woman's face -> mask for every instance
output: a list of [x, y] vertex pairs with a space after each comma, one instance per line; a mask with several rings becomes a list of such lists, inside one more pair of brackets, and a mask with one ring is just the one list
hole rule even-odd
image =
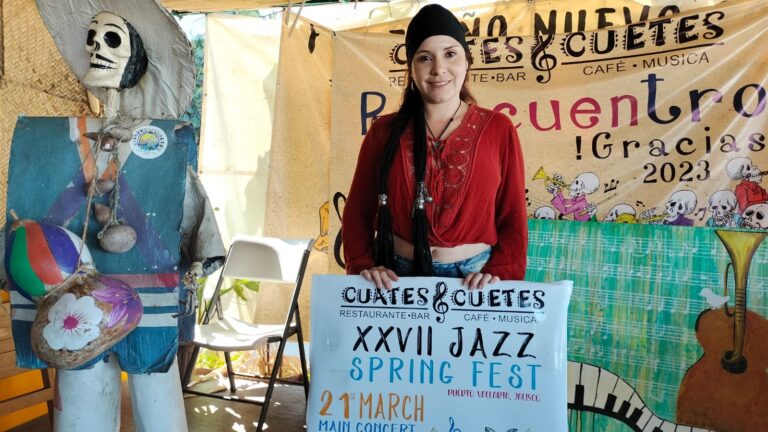
[[465, 52], [459, 42], [449, 36], [437, 35], [425, 39], [415, 52], [411, 67], [411, 75], [414, 82], [421, 94], [425, 104], [455, 103], [459, 99], [460, 93], [468, 68], [468, 64]]

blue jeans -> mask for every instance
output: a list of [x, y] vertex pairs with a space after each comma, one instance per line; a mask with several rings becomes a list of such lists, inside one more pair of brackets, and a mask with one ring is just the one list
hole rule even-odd
[[[459, 261], [451, 263], [443, 263], [435, 261], [432, 265], [434, 276], [443, 277], [453, 277], [457, 278], [464, 277], [470, 273], [481, 271], [489, 259], [491, 254], [491, 247], [472, 257]], [[413, 271], [414, 264], [412, 259], [406, 258], [395, 254], [394, 261], [394, 271], [399, 276], [413, 276]]]

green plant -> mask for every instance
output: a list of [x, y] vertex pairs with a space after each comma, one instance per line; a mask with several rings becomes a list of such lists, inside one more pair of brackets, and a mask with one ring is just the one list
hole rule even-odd
[[198, 356], [196, 365], [198, 369], [199, 368], [209, 370], [213, 370], [223, 366], [225, 362], [221, 355], [218, 352], [205, 349], [201, 349]]
[[[230, 293], [234, 293], [241, 300], [246, 301], [247, 299], [245, 292], [250, 291], [255, 293], [259, 291], [260, 285], [259, 281], [253, 281], [241, 279], [235, 279], [230, 285], [221, 289], [219, 296], [224, 296]], [[225, 362], [222, 353], [205, 349], [201, 349], [195, 367], [210, 370], [214, 370], [223, 366]], [[207, 276], [197, 280], [196, 294], [199, 301], [199, 305], [197, 309], [197, 323], [201, 324], [205, 315], [205, 311], [209, 309], [211, 300], [204, 298], [204, 291], [207, 280]], [[241, 357], [243, 353], [233, 353], [232, 358], [233, 362]]]
[[255, 293], [259, 291], [260, 285], [259, 281], [255, 281], [240, 279], [236, 279], [230, 287], [228, 292], [233, 291], [237, 296], [240, 300], [246, 301], [245, 291], [247, 290]]
[[[241, 301], [247, 301], [246, 290], [255, 293], [259, 291], [260, 286], [260, 282], [242, 279], [236, 279], [229, 285], [222, 288], [219, 294], [219, 298], [233, 292]], [[210, 299], [205, 299], [203, 293], [206, 283], [208, 277], [204, 277], [198, 280], [198, 284], [196, 294], [200, 302], [200, 304], [197, 310], [197, 322], [198, 324], [202, 323], [205, 312], [210, 308]]]
[[195, 294], [198, 301], [198, 305], [196, 315], [196, 320], [197, 324], [202, 324], [205, 312], [208, 308], [210, 302], [204, 299], [204, 290], [207, 280], [207, 276], [201, 278], [197, 280], [196, 292]]
[[[225, 365], [225, 361], [223, 352], [213, 351], [203, 348], [199, 353], [196, 365], [196, 368], [208, 371], [219, 369]], [[231, 355], [231, 359], [233, 363], [237, 363], [244, 354], [241, 352], [233, 352]]]

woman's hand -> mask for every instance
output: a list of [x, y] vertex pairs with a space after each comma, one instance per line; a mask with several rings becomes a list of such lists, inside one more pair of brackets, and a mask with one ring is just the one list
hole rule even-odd
[[370, 282], [374, 282], [378, 289], [385, 289], [388, 291], [392, 289], [392, 282], [398, 281], [398, 276], [394, 271], [383, 266], [379, 266], [361, 271], [360, 275]]
[[493, 284], [501, 279], [497, 276], [492, 275], [489, 273], [473, 272], [466, 275], [463, 280], [462, 283], [463, 286], [467, 286], [469, 290], [478, 289], [482, 289], [487, 284]]

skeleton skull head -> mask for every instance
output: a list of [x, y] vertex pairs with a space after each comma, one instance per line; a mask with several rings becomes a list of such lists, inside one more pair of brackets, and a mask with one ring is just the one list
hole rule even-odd
[[586, 194], [590, 194], [596, 191], [599, 186], [599, 178], [593, 172], [586, 172], [577, 176], [573, 182], [569, 185], [569, 194], [573, 197], [575, 197]]
[[727, 176], [733, 180], [742, 180], [742, 179], [758, 183], [760, 183], [762, 179], [762, 175], [760, 170], [757, 166], [753, 165], [751, 159], [743, 157], [738, 157], [730, 160], [726, 166]]
[[709, 203], [709, 210], [712, 214], [712, 217], [716, 220], [725, 219], [727, 214], [732, 214], [737, 204], [737, 200], [735, 194], [729, 190], [722, 190], [716, 192], [710, 196]]
[[757, 204], [754, 204], [746, 208], [743, 215], [742, 225], [746, 228], [757, 229], [768, 229], [768, 204], [764, 203]]
[[666, 204], [666, 211], [667, 215], [666, 220], [671, 222], [680, 217], [678, 216], [691, 214], [695, 210], [697, 203], [697, 198], [694, 192], [686, 190], [673, 192]]
[[625, 203], [622, 203], [615, 206], [604, 216], [603, 221], [606, 222], [615, 222], [618, 216], [622, 214], [628, 214], [633, 216], [637, 215], [635, 209], [631, 206]]
[[88, 86], [118, 89], [134, 87], [146, 70], [148, 62], [141, 39], [131, 24], [121, 17], [110, 12], [99, 12], [90, 23], [86, 43], [86, 50], [90, 55], [90, 66], [86, 74], [83, 78], [83, 82]]
[[543, 206], [536, 209], [534, 213], [534, 218], [537, 219], [553, 220], [555, 217], [555, 210], [548, 206]]

